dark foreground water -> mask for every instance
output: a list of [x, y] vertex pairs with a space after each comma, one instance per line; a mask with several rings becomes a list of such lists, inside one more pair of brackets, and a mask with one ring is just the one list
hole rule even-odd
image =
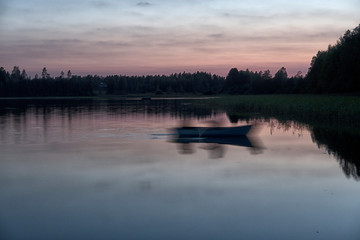
[[201, 126], [213, 119], [225, 126], [247, 124], [240, 121], [236, 124], [231, 123], [225, 113], [197, 108], [188, 100], [117, 101], [61, 100], [55, 101], [2, 101], [0, 105], [0, 239], [10, 240], [15, 239], [343, 239], [360, 240], [360, 185], [357, 165], [338, 154], [329, 154], [329, 147], [318, 142], [316, 133], [309, 131], [307, 127], [291, 122], [283, 125], [274, 119], [259, 121], [256, 135], [247, 139], [254, 147], [213, 143], [178, 141], [169, 129], [181, 125], [184, 121]]

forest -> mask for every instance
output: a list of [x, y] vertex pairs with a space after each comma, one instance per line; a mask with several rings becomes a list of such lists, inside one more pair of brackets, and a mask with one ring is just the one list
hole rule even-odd
[[340, 38], [334, 46], [329, 45], [327, 51], [320, 51], [312, 58], [311, 65], [307, 74], [308, 88], [315, 93], [335, 93], [360, 92], [360, 25], [353, 30], [354, 31], [347, 30], [345, 34]]
[[66, 75], [62, 71], [59, 76], [53, 77], [49, 74], [46, 67], [43, 68], [41, 76], [29, 77], [25, 69], [21, 70], [18, 66], [14, 66], [11, 72], [6, 71], [2, 66], [0, 70], [0, 97], [37, 97], [60, 96], [91, 96], [107, 94], [112, 95], [143, 94], [202, 94], [206, 95], [227, 94], [300, 94], [304, 93], [317, 94], [342, 93], [360, 93], [360, 25], [351, 31], [349, 30], [339, 39], [335, 45], [329, 45], [327, 51], [319, 51], [312, 59], [309, 70], [305, 76], [300, 72], [289, 78], [285, 67], [280, 68], [273, 77], [269, 70], [257, 72], [232, 68], [226, 77], [204, 72], [188, 73], [184, 72], [166, 75], [130, 76], [121, 75], [101, 76], [94, 75], [82, 76], [72, 75], [70, 69]]

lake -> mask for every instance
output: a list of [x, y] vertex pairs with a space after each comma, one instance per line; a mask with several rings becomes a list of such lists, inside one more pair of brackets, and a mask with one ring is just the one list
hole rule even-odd
[[[64, 99], [60, 100], [0, 100], [0, 239], [233, 239], [360, 239], [360, 191], [358, 155], [331, 144], [338, 141], [318, 132], [309, 125], [261, 118], [235, 121], [224, 112], [200, 107], [189, 99], [162, 99], [143, 101], [137, 99], [121, 100]], [[179, 141], [171, 129], [186, 124], [201, 126], [215, 123], [225, 126], [256, 124], [256, 132], [247, 138], [253, 147], [213, 142]]]

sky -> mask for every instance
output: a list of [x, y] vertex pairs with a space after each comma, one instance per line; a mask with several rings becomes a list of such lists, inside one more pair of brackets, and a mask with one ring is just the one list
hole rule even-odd
[[14, 65], [25, 69], [30, 76], [41, 73], [44, 66], [52, 76], [59, 76], [61, 71], [71, 70], [74, 75], [148, 75], [203, 71], [224, 76], [234, 67], [239, 69], [257, 71], [270, 69], [272, 75], [282, 67], [286, 68], [290, 76], [300, 71], [306, 74], [313, 56], [320, 50], [326, 50], [329, 44], [334, 44], [348, 29], [352, 30], [360, 24], [360, 0], [237, 0], [122, 0], [118, 1], [112, 0], [0, 0], [0, 66], [11, 72]]

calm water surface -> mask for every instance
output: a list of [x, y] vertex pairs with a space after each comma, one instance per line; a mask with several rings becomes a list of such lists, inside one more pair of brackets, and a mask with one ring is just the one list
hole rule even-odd
[[0, 239], [237, 239], [360, 239], [360, 183], [355, 176], [346, 175], [342, 163], [323, 147], [319, 148], [309, 130], [295, 123], [281, 124], [274, 119], [259, 122], [256, 137], [249, 138], [255, 148], [213, 143], [179, 143], [169, 129], [179, 126], [185, 121], [199, 126], [215, 120], [225, 126], [242, 125], [247, 122], [231, 123], [226, 114], [197, 108], [187, 100], [156, 100], [146, 103], [139, 101], [116, 101], [69, 100], [65, 101], [1, 101], [0, 113]]

